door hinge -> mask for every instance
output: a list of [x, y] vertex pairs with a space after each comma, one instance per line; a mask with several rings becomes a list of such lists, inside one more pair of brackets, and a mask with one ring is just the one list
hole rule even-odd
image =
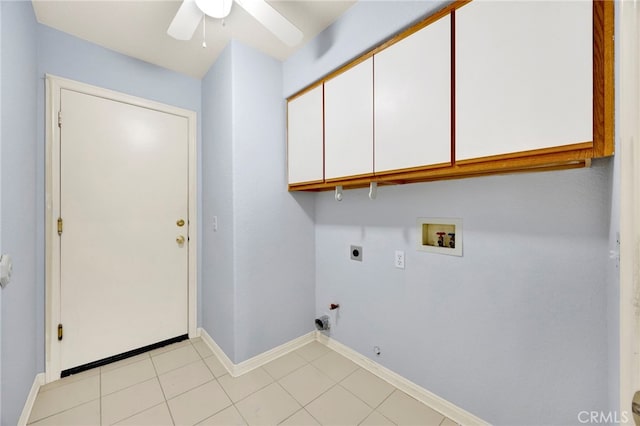
[[63, 326], [62, 324], [58, 324], [58, 341], [61, 341], [63, 338]]
[[63, 220], [62, 218], [58, 218], [57, 223], [57, 229], [58, 235], [60, 235], [61, 237], [63, 230]]
[[58, 112], [58, 127], [61, 128], [62, 124], [62, 114], [61, 110], [59, 111]]

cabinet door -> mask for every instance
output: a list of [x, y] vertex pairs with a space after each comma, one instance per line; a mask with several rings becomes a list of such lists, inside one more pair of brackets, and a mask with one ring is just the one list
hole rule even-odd
[[592, 141], [592, 1], [488, 1], [476, 0], [455, 11], [456, 45], [456, 160], [462, 160], [559, 146]]
[[375, 82], [375, 173], [451, 162], [451, 17], [446, 16], [374, 56]]
[[325, 83], [325, 176], [326, 180], [344, 177], [372, 174], [373, 170], [373, 60], [370, 58]]
[[321, 85], [288, 102], [288, 154], [288, 184], [323, 181], [323, 87]]

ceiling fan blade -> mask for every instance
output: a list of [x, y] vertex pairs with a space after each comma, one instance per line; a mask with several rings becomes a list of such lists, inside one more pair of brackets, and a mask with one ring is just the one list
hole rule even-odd
[[300, 43], [303, 38], [303, 33], [289, 21], [264, 0], [236, 0], [236, 2], [264, 26], [283, 42], [289, 46], [294, 46]]
[[190, 40], [203, 17], [203, 13], [197, 6], [194, 0], [184, 0], [182, 4], [178, 10], [167, 31], [168, 34], [174, 38], [180, 40]]

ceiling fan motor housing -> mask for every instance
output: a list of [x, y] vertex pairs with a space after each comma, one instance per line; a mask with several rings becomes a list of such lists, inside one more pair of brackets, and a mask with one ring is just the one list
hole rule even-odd
[[197, 7], [202, 10], [202, 12], [211, 17], [221, 19], [227, 17], [229, 14], [234, 0], [195, 0]]

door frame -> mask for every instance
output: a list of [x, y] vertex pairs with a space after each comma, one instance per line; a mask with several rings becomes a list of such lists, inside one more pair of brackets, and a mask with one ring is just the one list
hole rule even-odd
[[634, 392], [640, 389], [640, 197], [636, 194], [640, 194], [640, 124], [638, 120], [640, 116], [640, 29], [640, 0], [628, 0], [616, 5], [620, 10], [620, 34], [616, 34], [616, 42], [620, 44], [620, 78], [619, 82], [620, 106], [618, 115], [619, 125], [619, 143], [621, 192], [620, 211], [620, 324], [619, 368], [620, 392], [620, 402], [619, 413], [627, 415], [621, 419], [621, 423], [634, 424], [631, 408]]
[[47, 383], [59, 379], [61, 370], [61, 356], [57, 336], [57, 328], [60, 321], [60, 245], [57, 230], [57, 220], [60, 215], [60, 129], [58, 125], [58, 116], [61, 100], [61, 90], [66, 89], [136, 106], [184, 117], [188, 120], [188, 221], [189, 225], [188, 246], [188, 334], [190, 338], [196, 337], [197, 331], [197, 248], [198, 244], [197, 203], [197, 141], [196, 112], [156, 102], [114, 91], [51, 75], [46, 73], [46, 108], [45, 121], [46, 131], [45, 172], [45, 346], [45, 379]]

